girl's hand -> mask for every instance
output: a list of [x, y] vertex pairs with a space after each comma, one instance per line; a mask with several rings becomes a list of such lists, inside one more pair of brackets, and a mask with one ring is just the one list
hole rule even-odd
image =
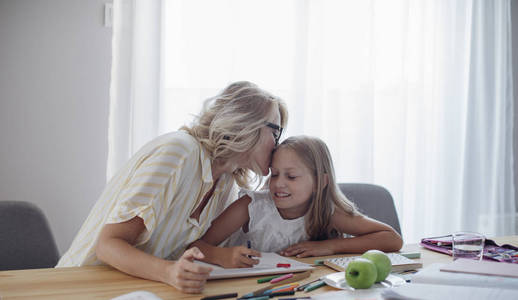
[[179, 290], [186, 293], [201, 293], [203, 289], [210, 272], [212, 271], [212, 268], [200, 265], [193, 262], [194, 259], [203, 259], [204, 257], [203, 253], [198, 248], [194, 247], [184, 252], [178, 261], [174, 262], [167, 267], [166, 275], [167, 277], [165, 281]]
[[279, 253], [284, 256], [295, 256], [299, 258], [314, 256], [320, 256], [333, 255], [334, 253], [332, 242], [332, 240], [326, 240], [322, 241], [307, 241], [298, 243], [290, 246]]
[[222, 248], [222, 252], [225, 254], [221, 256], [221, 259], [220, 265], [225, 268], [246, 268], [253, 267], [253, 265], [258, 264], [260, 260], [251, 257], [260, 257], [261, 253], [255, 250], [251, 249], [241, 246], [235, 246], [237, 247]]

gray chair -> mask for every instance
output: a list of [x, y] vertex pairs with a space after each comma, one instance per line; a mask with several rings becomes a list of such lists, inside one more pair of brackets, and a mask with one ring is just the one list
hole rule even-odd
[[44, 213], [35, 205], [27, 202], [19, 201], [0, 201], [0, 270], [13, 270], [24, 269], [47, 268], [53, 267], [57, 264], [59, 257], [59, 253], [55, 241]]
[[339, 186], [343, 194], [350, 200], [356, 204], [360, 212], [372, 218], [385, 223], [391, 226], [401, 235], [401, 230], [399, 221], [393, 199], [389, 191], [380, 186], [371, 184], [355, 183], [341, 183]]

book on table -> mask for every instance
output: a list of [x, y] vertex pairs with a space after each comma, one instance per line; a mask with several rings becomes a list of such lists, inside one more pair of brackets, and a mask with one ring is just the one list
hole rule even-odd
[[[400, 272], [410, 270], [414, 270], [422, 267], [422, 263], [413, 260], [396, 253], [386, 253], [391, 261], [392, 265], [392, 272]], [[351, 256], [349, 257], [341, 257], [325, 259], [324, 264], [336, 270], [341, 271], [345, 271], [349, 262], [356, 258], [360, 258], [362, 256]]]

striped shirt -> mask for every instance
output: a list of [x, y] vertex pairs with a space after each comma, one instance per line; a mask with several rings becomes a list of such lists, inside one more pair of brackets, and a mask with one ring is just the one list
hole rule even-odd
[[111, 179], [72, 243], [71, 247], [62, 257], [56, 267], [78, 266], [103, 264], [95, 254], [96, 241], [104, 224], [121, 223], [138, 216], [144, 221], [145, 229], [138, 238], [136, 248], [158, 257], [168, 259], [178, 259], [189, 244], [198, 239], [207, 231], [213, 219], [219, 215], [226, 205], [234, 186], [234, 179], [230, 174], [224, 174], [220, 177], [210, 200], [201, 213], [199, 221], [190, 217], [202, 201], [205, 194], [209, 191], [213, 184], [210, 158], [204, 149], [195, 138], [183, 131], [179, 131], [160, 136], [147, 144], [127, 162], [123, 168]]

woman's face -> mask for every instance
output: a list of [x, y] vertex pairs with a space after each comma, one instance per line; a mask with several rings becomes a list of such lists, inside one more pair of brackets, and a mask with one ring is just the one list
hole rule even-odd
[[314, 178], [311, 171], [301, 160], [294, 150], [282, 147], [277, 149], [273, 157], [269, 187], [272, 198], [281, 215], [286, 218], [295, 218], [303, 216], [306, 212], [309, 206], [311, 197], [314, 189]]
[[[259, 140], [245, 163], [250, 169], [253, 164], [257, 165], [260, 169], [263, 176], [268, 175], [272, 157], [272, 153], [275, 147], [275, 135], [279, 133], [276, 130], [265, 125], [265, 126], [261, 128], [261, 131]], [[280, 114], [277, 108], [274, 113], [267, 121], [274, 124], [280, 126]]]

